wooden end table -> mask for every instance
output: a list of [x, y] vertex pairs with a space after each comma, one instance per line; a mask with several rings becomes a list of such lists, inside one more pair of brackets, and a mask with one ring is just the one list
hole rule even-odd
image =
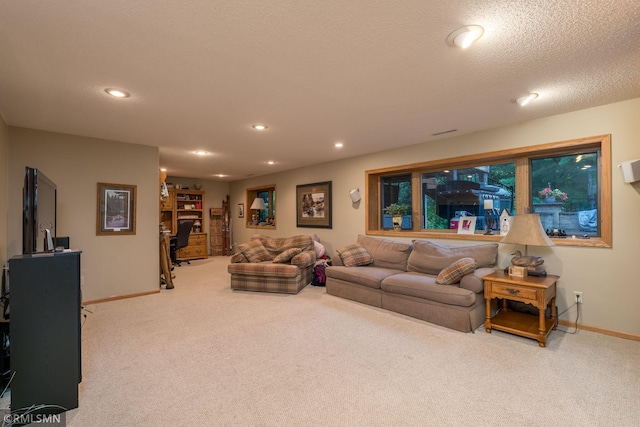
[[[494, 329], [537, 340], [540, 347], [545, 347], [547, 338], [551, 330], [557, 328], [557, 311], [555, 302], [556, 296], [556, 283], [560, 276], [549, 275], [545, 277], [529, 276], [523, 278], [510, 276], [502, 271], [498, 271], [483, 277], [484, 285], [484, 294], [486, 301], [486, 314], [485, 327], [488, 334]], [[538, 308], [539, 316], [507, 310], [507, 300], [517, 301], [530, 304]], [[492, 298], [502, 298], [502, 308], [491, 318], [491, 302]], [[546, 319], [545, 314], [546, 307], [551, 303], [551, 319]]]

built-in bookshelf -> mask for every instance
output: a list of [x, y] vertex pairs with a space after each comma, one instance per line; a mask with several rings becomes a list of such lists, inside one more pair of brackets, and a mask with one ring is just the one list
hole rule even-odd
[[177, 232], [179, 223], [185, 221], [190, 220], [194, 222], [191, 232], [188, 246], [178, 250], [176, 256], [178, 260], [186, 260], [202, 258], [207, 258], [208, 254], [207, 245], [207, 233], [203, 232], [204, 228], [204, 191], [195, 190], [170, 189], [168, 196], [161, 200], [160, 211], [160, 222], [164, 229], [171, 230], [170, 235], [174, 236]]

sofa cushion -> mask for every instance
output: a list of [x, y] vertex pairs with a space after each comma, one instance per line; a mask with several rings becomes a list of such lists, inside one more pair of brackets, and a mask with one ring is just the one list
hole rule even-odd
[[473, 258], [461, 258], [443, 269], [438, 275], [436, 279], [436, 282], [443, 285], [448, 285], [458, 283], [462, 278], [464, 276], [473, 272], [476, 268], [477, 264]]
[[479, 268], [474, 271], [473, 274], [467, 274], [460, 280], [459, 287], [470, 290], [476, 293], [482, 293], [484, 289], [484, 284], [483, 277], [496, 271], [496, 268]]
[[457, 286], [443, 286], [436, 283], [436, 277], [419, 273], [410, 272], [406, 272], [389, 276], [382, 281], [381, 286], [382, 290], [391, 293], [410, 296], [447, 304], [468, 307], [473, 305], [476, 300], [476, 294], [468, 289], [463, 289]]
[[477, 268], [495, 266], [498, 254], [498, 244], [494, 243], [464, 246], [456, 245], [447, 245], [424, 240], [417, 239], [413, 241], [413, 250], [410, 255], [408, 261], [407, 270], [410, 271], [428, 274], [438, 275], [440, 271], [459, 259], [467, 257], [474, 258], [477, 264]]
[[239, 245], [238, 247], [245, 257], [252, 263], [257, 263], [265, 261], [272, 260], [273, 256], [267, 251], [260, 240], [252, 240], [250, 241]]
[[302, 269], [315, 265], [316, 259], [316, 255], [315, 251], [311, 250], [304, 250], [291, 258], [291, 264], [296, 266]]
[[265, 262], [261, 263], [244, 263], [228, 264], [228, 272], [235, 275], [242, 276], [244, 281], [256, 280], [255, 277], [251, 278], [247, 278], [250, 276], [257, 276], [261, 280], [271, 280], [268, 278], [295, 278], [300, 275], [300, 270], [298, 267], [288, 264], [277, 264], [269, 262]]
[[237, 251], [239, 252], [234, 253], [231, 258], [230, 261], [232, 263], [246, 263], [250, 262], [248, 260], [241, 251]]
[[302, 250], [301, 248], [291, 248], [282, 252], [275, 257], [273, 258], [273, 262], [276, 263], [286, 263], [290, 262], [293, 257], [303, 251]]
[[328, 266], [325, 270], [326, 278], [334, 278], [372, 288], [380, 289], [382, 280], [392, 275], [402, 272], [398, 270], [381, 268], [369, 266], [356, 266], [352, 267], [340, 266]]
[[251, 240], [259, 240], [272, 256], [272, 258], [284, 251], [291, 248], [300, 248], [304, 250], [314, 250], [313, 239], [308, 235], [297, 235], [289, 237], [275, 237], [257, 234], [251, 236]]
[[380, 239], [359, 235], [356, 241], [364, 246], [373, 259], [372, 265], [376, 267], [396, 269], [406, 271], [408, 259], [412, 250], [412, 246], [410, 243], [394, 241], [385, 239]]
[[348, 245], [338, 249], [336, 251], [339, 255], [345, 267], [350, 267], [367, 265], [373, 263], [373, 258], [365, 248], [364, 246], [359, 243], [353, 243], [355, 244]]

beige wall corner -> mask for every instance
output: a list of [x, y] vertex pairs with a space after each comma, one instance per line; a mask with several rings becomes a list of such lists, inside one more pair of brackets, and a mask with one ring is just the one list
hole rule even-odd
[[[22, 191], [25, 166], [38, 168], [57, 184], [58, 193], [57, 214], [57, 236], [70, 236], [71, 247], [82, 250], [81, 268], [83, 300], [93, 300], [146, 292], [159, 289], [159, 259], [158, 218], [159, 200], [158, 177], [159, 152], [157, 147], [146, 146], [14, 127], [9, 127], [9, 152], [10, 162], [8, 184], [8, 257], [22, 252]], [[136, 235], [96, 236], [97, 182], [133, 185], [137, 185], [137, 212]]]

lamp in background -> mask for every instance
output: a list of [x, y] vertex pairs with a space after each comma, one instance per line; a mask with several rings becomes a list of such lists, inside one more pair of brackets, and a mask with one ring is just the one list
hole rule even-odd
[[[262, 210], [266, 209], [266, 206], [263, 199], [259, 197], [256, 197], [250, 207], [250, 210]], [[257, 225], [259, 221], [259, 212], [257, 212], [252, 215], [252, 223], [253, 225]]]
[[508, 234], [499, 242], [504, 243], [520, 244], [525, 246], [525, 253], [524, 255], [518, 250], [511, 255], [515, 255], [511, 260], [512, 264], [517, 266], [526, 267], [528, 275], [537, 276], [546, 276], [547, 274], [542, 265], [544, 260], [541, 256], [528, 256], [528, 245], [537, 246], [553, 246], [555, 245], [547, 235], [543, 228], [538, 214], [520, 214], [514, 216]]
[[494, 215], [493, 208], [494, 210], [493, 200], [489, 199], [485, 199], [484, 202], [485, 218], [486, 226], [486, 230], [485, 235], [493, 235], [493, 228], [495, 223], [493, 215]]

